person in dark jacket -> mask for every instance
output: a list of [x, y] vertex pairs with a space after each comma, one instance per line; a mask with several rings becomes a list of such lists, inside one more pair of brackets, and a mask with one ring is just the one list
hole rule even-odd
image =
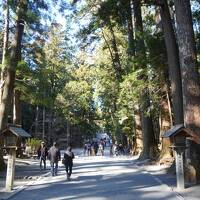
[[41, 144], [38, 150], [38, 157], [40, 161], [40, 170], [42, 170], [42, 162], [44, 166], [44, 170], [46, 170], [46, 158], [48, 154], [48, 151], [46, 146], [44, 142], [41, 142]]
[[56, 176], [57, 175], [58, 165], [58, 161], [60, 161], [61, 157], [60, 150], [59, 150], [56, 142], [54, 142], [52, 147], [49, 149], [48, 153], [48, 157], [50, 161], [51, 169], [52, 176]]
[[64, 159], [63, 157], [65, 167], [66, 169], [67, 176], [67, 180], [70, 180], [70, 177], [72, 173], [72, 168], [73, 164], [74, 154], [72, 151], [72, 148], [70, 147], [69, 146], [64, 154]]

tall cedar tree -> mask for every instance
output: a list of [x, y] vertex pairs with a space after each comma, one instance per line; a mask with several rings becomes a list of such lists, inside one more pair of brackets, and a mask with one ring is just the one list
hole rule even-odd
[[[4, 74], [4, 70], [6, 66], [6, 62], [8, 55], [8, 48], [9, 32], [9, 7], [8, 2], [9, 1], [5, 0], [3, 5], [4, 11], [4, 30], [3, 35], [4, 33], [3, 42], [3, 50], [2, 61], [1, 74], [1, 78], [0, 95], [0, 101], [1, 103], [1, 98], [2, 94], [4, 81], [3, 82]], [[5, 166], [3, 159], [3, 156], [1, 148], [0, 151], [0, 170], [2, 170]], [[1, 146], [1, 142], [0, 144]]]
[[178, 53], [178, 48], [172, 23], [172, 22], [168, 5], [167, 0], [158, 0], [157, 2], [160, 6], [160, 11], [162, 26], [164, 34], [166, 49], [167, 50], [168, 62], [169, 77], [171, 89], [172, 103], [174, 125], [183, 123], [183, 106], [182, 93], [181, 76], [179, 60]]
[[[145, 88], [143, 92], [142, 90], [141, 97], [141, 109], [140, 107], [141, 115], [142, 132], [143, 136], [143, 148], [142, 152], [140, 156], [141, 159], [152, 158], [156, 157], [157, 151], [157, 144], [154, 133], [153, 124], [152, 120], [151, 115], [148, 110], [149, 110], [150, 104], [150, 99], [149, 92], [148, 88]], [[141, 1], [134, 1], [133, 4], [134, 10], [136, 37], [135, 51], [136, 57], [140, 59], [141, 60], [145, 60], [146, 56], [144, 40], [143, 36], [144, 34], [143, 30], [143, 26], [141, 10]], [[146, 80], [148, 79], [147, 75], [143, 74], [140, 78]], [[140, 64], [143, 66], [147, 65], [146, 64], [145, 62]]]
[[20, 0], [22, 1], [18, 1], [16, 14], [17, 14], [15, 29], [15, 37], [12, 44], [11, 48], [11, 52], [6, 62], [7, 62], [6, 70], [5, 83], [3, 88], [1, 105], [0, 106], [0, 130], [4, 129], [6, 127], [7, 123], [9, 110], [11, 106], [11, 98], [9, 98], [13, 96], [14, 83], [15, 81], [15, 76], [16, 68], [18, 63], [21, 58], [21, 45], [24, 29], [24, 16], [27, 10], [27, 1], [26, 1]]
[[[168, 114], [173, 118], [173, 124], [179, 124], [183, 123], [183, 106], [182, 93], [181, 76], [180, 69], [178, 46], [176, 40], [175, 33], [173, 28], [172, 21], [168, 4], [167, 0], [157, 0], [157, 5], [159, 5], [160, 15], [161, 16], [162, 28], [164, 35], [166, 49], [167, 53], [168, 65], [168, 73], [164, 73], [170, 76], [166, 78], [168, 85], [168, 87], [164, 87], [168, 89], [167, 93], [171, 95], [172, 111]], [[170, 144], [169, 139], [165, 138], [163, 138], [162, 143], [162, 149], [160, 157], [161, 159], [165, 157], [167, 154], [167, 156], [171, 155], [169, 146]], [[165, 108], [164, 105], [163, 108]]]
[[[200, 137], [200, 86], [198, 69], [197, 60], [197, 56], [195, 42], [193, 27], [191, 9], [190, 0], [175, 0], [175, 10], [176, 18], [177, 34], [179, 49], [179, 56], [181, 68], [182, 82], [183, 97], [184, 119], [184, 125], [188, 128], [193, 132]], [[199, 169], [200, 165], [200, 145], [194, 144], [190, 144], [191, 155], [190, 153], [192, 164], [196, 170], [197, 178], [198, 182], [200, 179], [200, 173]]]
[[[26, 13], [27, 9], [27, 1], [22, 0], [17, 2], [17, 9], [16, 13], [17, 17], [16, 16], [15, 35], [12, 45], [11, 46], [11, 51], [10, 55], [5, 57], [6, 67], [5, 69], [6, 75], [4, 78], [5, 82], [2, 89], [2, 97], [0, 107], [0, 130], [3, 130], [7, 125], [9, 110], [11, 107], [11, 101], [13, 94], [14, 85], [15, 79], [15, 75], [16, 69], [18, 62], [21, 58], [21, 46], [22, 38], [24, 30], [24, 14]], [[2, 155], [0, 155], [1, 159], [0, 160], [0, 165], [3, 165]]]

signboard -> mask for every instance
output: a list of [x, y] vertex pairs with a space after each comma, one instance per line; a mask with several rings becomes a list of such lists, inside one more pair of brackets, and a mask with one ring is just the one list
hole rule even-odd
[[16, 146], [17, 137], [14, 135], [8, 135], [10, 136], [6, 136], [4, 139], [4, 146], [7, 147], [12, 147]]
[[184, 172], [183, 157], [184, 152], [179, 152], [175, 151], [176, 165], [176, 170], [177, 184], [177, 188], [181, 190], [185, 188]]

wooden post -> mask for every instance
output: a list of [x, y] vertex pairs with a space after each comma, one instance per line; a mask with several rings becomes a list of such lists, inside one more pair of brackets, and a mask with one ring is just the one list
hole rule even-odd
[[176, 149], [175, 151], [176, 167], [176, 171], [177, 185], [177, 189], [180, 190], [184, 189], [185, 187], [184, 173], [183, 158], [184, 150], [182, 149]]
[[15, 173], [15, 166], [16, 152], [15, 148], [11, 148], [9, 151], [8, 157], [7, 168], [6, 184], [6, 191], [11, 191], [13, 189], [13, 185]]

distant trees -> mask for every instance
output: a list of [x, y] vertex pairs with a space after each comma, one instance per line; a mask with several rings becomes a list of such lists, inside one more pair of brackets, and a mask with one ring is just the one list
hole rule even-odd
[[[197, 64], [196, 43], [193, 30], [191, 6], [189, 0], [176, 1], [173, 3], [166, 0], [146, 1], [137, 1], [131, 0], [115, 2], [111, 0], [102, 2], [98, 1], [91, 2], [87, 1], [83, 8], [78, 13], [83, 16], [90, 7], [90, 24], [82, 29], [82, 38], [98, 39], [102, 41], [98, 50], [94, 57], [102, 56], [101, 62], [96, 62], [96, 67], [102, 69], [99, 73], [101, 78], [109, 77], [111, 71], [111, 67], [116, 68], [113, 61], [114, 55], [118, 55], [116, 60], [120, 60], [121, 72], [121, 78], [118, 80], [120, 84], [119, 90], [109, 90], [110, 93], [99, 93], [98, 96], [101, 102], [100, 107], [106, 109], [105, 105], [109, 106], [107, 99], [115, 96], [116, 103], [115, 119], [123, 123], [108, 123], [113, 128], [105, 129], [115, 137], [117, 129], [119, 136], [125, 134], [128, 129], [126, 119], [133, 119], [132, 127], [129, 127], [129, 139], [132, 131], [133, 144], [137, 145], [139, 129], [141, 128], [143, 145], [141, 157], [146, 158], [153, 158], [155, 154], [152, 153], [151, 146], [153, 144], [152, 149], [156, 150], [161, 132], [169, 128], [170, 125], [183, 123], [198, 135], [198, 128], [199, 102], [198, 98], [199, 94], [199, 77]], [[99, 79], [99, 82], [104, 90], [112, 83], [118, 81], [111, 79], [107, 85]], [[193, 156], [199, 154], [198, 145], [194, 145], [192, 149]], [[106, 121], [113, 119], [113, 115], [107, 111]], [[197, 11], [196, 9], [194, 13], [195, 20], [195, 24], [199, 24]], [[196, 37], [198, 40], [198, 28], [196, 28]], [[110, 39], [115, 35], [115, 43]], [[112, 48], [114, 43], [118, 52]], [[195, 1], [195, 6], [199, 7], [199, 3]], [[163, 145], [168, 145], [170, 142], [164, 142]], [[105, 58], [104, 53], [111, 56]], [[196, 161], [195, 165], [196, 169], [199, 165]], [[105, 30], [111, 30], [110, 35]], [[99, 32], [103, 30], [102, 38]], [[110, 91], [114, 91], [111, 97]], [[138, 108], [141, 108], [138, 116]], [[151, 121], [151, 115], [153, 118], [153, 124]], [[95, 40], [90, 40], [90, 44]], [[165, 146], [161, 147], [166, 150]]]

